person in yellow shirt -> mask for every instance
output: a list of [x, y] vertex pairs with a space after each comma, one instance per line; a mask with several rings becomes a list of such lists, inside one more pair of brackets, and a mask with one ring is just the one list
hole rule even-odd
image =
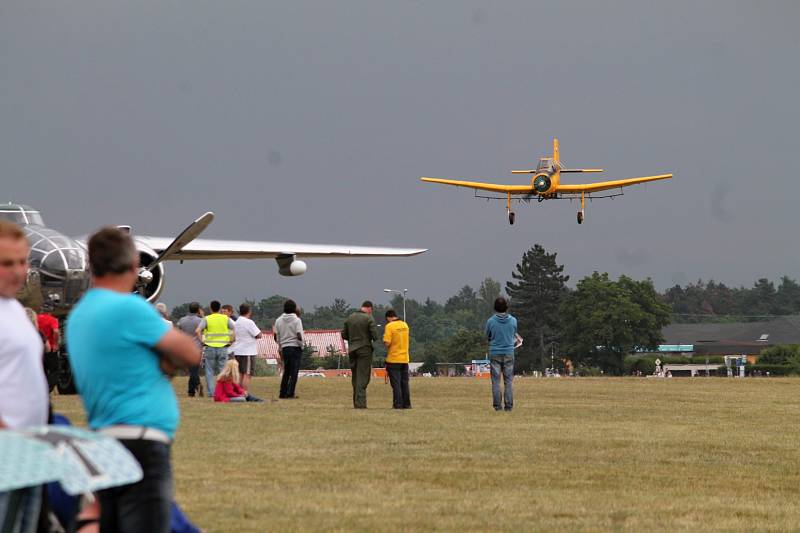
[[389, 309], [385, 314], [386, 322], [383, 340], [387, 350], [387, 355], [385, 361], [387, 372], [392, 388], [394, 409], [411, 409], [409, 382], [409, 327], [404, 321], [399, 319], [394, 310]]

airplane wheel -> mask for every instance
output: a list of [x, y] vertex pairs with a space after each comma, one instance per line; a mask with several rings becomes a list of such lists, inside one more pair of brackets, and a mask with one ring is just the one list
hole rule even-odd
[[515, 214], [514, 212], [510, 212], [508, 216], [509, 218], [509, 224], [512, 225], [514, 224], [515, 220]]
[[582, 223], [584, 219], [584, 215], [582, 212], [578, 212], [577, 215], [577, 220], [578, 224], [582, 224]]

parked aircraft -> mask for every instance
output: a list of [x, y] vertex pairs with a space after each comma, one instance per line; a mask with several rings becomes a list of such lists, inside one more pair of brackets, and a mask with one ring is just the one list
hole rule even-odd
[[[165, 278], [164, 262], [215, 259], [248, 259], [271, 258], [277, 262], [279, 274], [286, 276], [298, 276], [306, 273], [307, 265], [302, 259], [329, 257], [390, 257], [419, 255], [427, 250], [421, 249], [248, 241], [196, 239], [214, 219], [214, 213], [208, 212], [197, 219], [175, 238], [154, 237], [134, 234], [130, 226], [118, 226], [131, 233], [140, 256], [140, 270], [135, 290], [149, 301], [155, 302], [163, 290]], [[28, 279], [17, 297], [26, 306], [38, 310], [45, 309], [61, 319], [65, 318], [69, 311], [89, 287], [90, 277], [85, 237], [72, 238], [46, 226], [39, 211], [23, 204], [0, 204], [0, 218], [14, 221], [23, 228], [30, 245]], [[75, 393], [66, 353], [62, 348], [56, 368], [46, 368], [48, 376], [54, 376], [50, 386], [56, 385], [62, 394]]]
[[[131, 233], [140, 255], [140, 268], [136, 291], [151, 302], [157, 300], [164, 288], [165, 274], [164, 261], [178, 261], [223, 259], [251, 259], [270, 258], [276, 260], [279, 274], [286, 276], [299, 276], [307, 271], [307, 263], [301, 259], [345, 257], [385, 257], [414, 256], [427, 251], [422, 249], [228, 240], [197, 239], [214, 219], [214, 214], [209, 211], [193, 222], [176, 238], [155, 237], [134, 234], [130, 226], [118, 226]], [[30, 245], [28, 280], [19, 298], [24, 304], [35, 309], [45, 307], [58, 316], [65, 315], [88, 288], [90, 279], [86, 247], [86, 237], [69, 237], [56, 230], [46, 226], [39, 211], [24, 205], [8, 203], [0, 206], [0, 218], [12, 220], [20, 225], [25, 232]]]
[[[591, 199], [621, 196], [623, 187], [653, 181], [672, 178], [672, 174], [666, 174], [585, 184], [561, 184], [560, 179], [562, 173], [588, 173], [603, 172], [603, 169], [575, 169], [563, 168], [560, 159], [558, 139], [553, 138], [553, 156], [540, 158], [536, 168], [528, 170], [511, 170], [513, 174], [532, 174], [530, 183], [525, 185], [508, 185], [479, 182], [422, 177], [421, 181], [464, 187], [497, 193], [502, 193], [506, 196], [483, 196], [482, 198], [506, 200], [509, 223], [513, 225], [515, 221], [515, 214], [511, 208], [512, 195], [519, 196], [522, 201], [529, 201], [534, 198], [539, 202], [552, 199], [580, 199], [580, 209], [577, 214], [577, 222], [581, 225], [585, 217], [585, 199]], [[619, 193], [593, 197], [592, 193], [611, 190], [620, 189]]]

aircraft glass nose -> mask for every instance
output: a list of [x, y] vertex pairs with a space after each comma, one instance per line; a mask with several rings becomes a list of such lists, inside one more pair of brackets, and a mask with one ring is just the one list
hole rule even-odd
[[29, 261], [31, 270], [38, 271], [44, 302], [49, 302], [55, 305], [67, 305], [76, 302], [89, 283], [88, 261], [85, 250], [75, 241], [52, 229], [42, 227], [24, 226], [30, 246]]
[[57, 279], [63, 280], [67, 279], [69, 273], [76, 270], [80, 271], [84, 270], [85, 263], [82, 252], [76, 249], [59, 248], [55, 250], [45, 253], [39, 265], [40, 273]]
[[86, 253], [75, 241], [49, 228], [35, 228], [25, 227], [30, 247], [29, 261], [31, 266], [39, 269], [43, 273], [59, 279], [65, 279], [68, 272], [86, 270], [87, 264]]

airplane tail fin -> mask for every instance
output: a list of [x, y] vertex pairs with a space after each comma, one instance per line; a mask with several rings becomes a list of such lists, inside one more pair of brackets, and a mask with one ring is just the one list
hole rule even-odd
[[[603, 172], [603, 169], [592, 168], [586, 169], [577, 169], [561, 168], [558, 170], [562, 173], [572, 173], [587, 172], [591, 173], [596, 172]], [[557, 138], [553, 138], [553, 161], [559, 165], [561, 164], [560, 157], [559, 142]], [[511, 174], [532, 174], [538, 172], [538, 169], [528, 169], [524, 170], [512, 170]]]
[[[592, 168], [586, 169], [577, 169], [561, 168], [560, 171], [562, 173], [580, 173], [587, 172], [591, 173], [598, 172], [603, 172], [603, 169]], [[557, 163], [561, 164], [560, 158], [559, 143], [557, 138], [553, 138], [553, 158]]]

